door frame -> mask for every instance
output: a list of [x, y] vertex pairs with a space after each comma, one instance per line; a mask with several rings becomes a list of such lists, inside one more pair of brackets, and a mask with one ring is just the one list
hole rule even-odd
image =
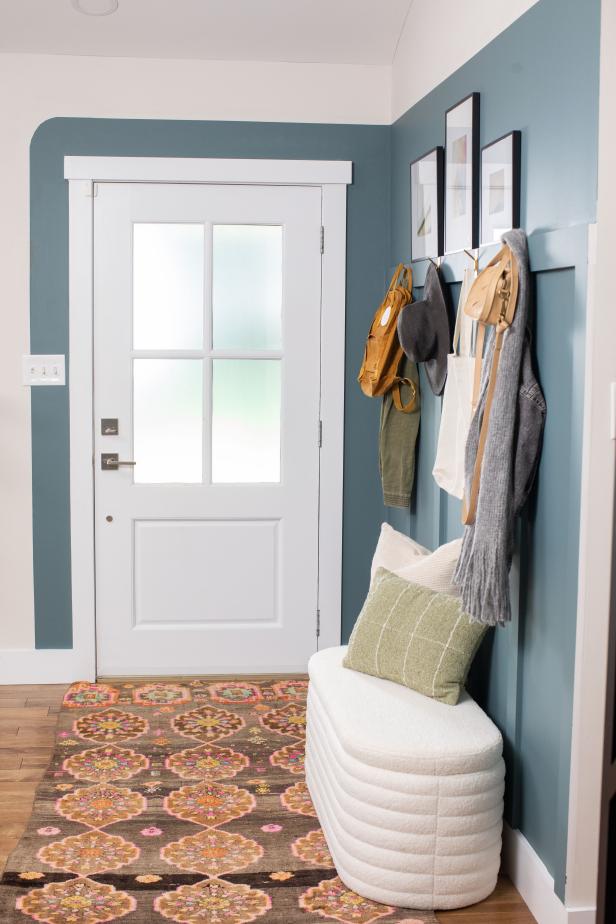
[[352, 161], [320, 161], [244, 159], [65, 156], [63, 173], [69, 188], [69, 350], [71, 583], [74, 656], [82, 678], [96, 680], [95, 599], [93, 363], [93, 217], [97, 183], [185, 183], [227, 185], [320, 186], [322, 201], [321, 359], [320, 435], [315, 426], [315, 441], [320, 439], [319, 543], [319, 612], [315, 614], [315, 632], [319, 621], [318, 647], [339, 646], [341, 638], [342, 518], [343, 489], [346, 251], [346, 188], [352, 181]]

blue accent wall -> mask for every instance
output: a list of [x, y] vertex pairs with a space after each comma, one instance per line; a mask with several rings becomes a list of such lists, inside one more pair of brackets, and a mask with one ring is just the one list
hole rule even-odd
[[[369, 579], [369, 566], [382, 515], [377, 453], [379, 402], [365, 399], [355, 382], [367, 329], [381, 296], [383, 270], [389, 263], [390, 225], [390, 126], [85, 119], [58, 118], [43, 123], [32, 138], [31, 155], [31, 352], [68, 354], [68, 188], [63, 176], [65, 155], [224, 157], [353, 160], [353, 184], [348, 188], [347, 289], [343, 581], [343, 632], [346, 639], [361, 607]], [[68, 389], [32, 389], [34, 579], [36, 647], [41, 648], [71, 648], [69, 449]]]
[[[410, 257], [409, 163], [429, 149], [444, 142], [444, 111], [474, 90], [481, 92], [481, 145], [517, 128], [522, 130], [522, 185], [521, 222], [529, 236], [536, 306], [534, 344], [539, 374], [549, 408], [539, 477], [519, 529], [519, 554], [512, 573], [512, 593], [517, 609], [512, 625], [492, 633], [476, 661], [472, 677], [473, 691], [504, 733], [508, 774], [507, 817], [527, 838], [554, 877], [558, 894], [564, 896], [576, 610], [582, 422], [586, 280], [586, 225], [595, 220], [597, 172], [600, 0], [542, 0], [392, 125], [392, 237], [391, 266]], [[462, 534], [459, 502], [438, 489], [431, 474], [437, 444], [441, 402], [431, 394], [422, 373], [422, 414], [414, 497], [409, 511], [389, 511], [390, 523], [431, 548]], [[447, 258], [442, 269], [455, 305], [465, 258]], [[417, 282], [421, 285], [424, 270], [417, 265]]]

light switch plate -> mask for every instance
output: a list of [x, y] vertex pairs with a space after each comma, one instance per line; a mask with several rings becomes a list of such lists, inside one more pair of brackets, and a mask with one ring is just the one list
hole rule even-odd
[[29, 354], [22, 357], [22, 370], [23, 384], [27, 386], [65, 386], [65, 355], [57, 355]]

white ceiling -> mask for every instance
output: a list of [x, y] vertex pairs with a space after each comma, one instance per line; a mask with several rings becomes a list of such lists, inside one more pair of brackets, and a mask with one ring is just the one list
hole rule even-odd
[[119, 0], [119, 11], [109, 16], [86, 16], [76, 11], [69, 0], [0, 0], [0, 51], [53, 54], [261, 61], [276, 61], [382, 65], [391, 63], [411, 0]]

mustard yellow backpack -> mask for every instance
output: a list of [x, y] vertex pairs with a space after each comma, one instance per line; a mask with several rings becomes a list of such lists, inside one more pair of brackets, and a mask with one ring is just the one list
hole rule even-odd
[[[408, 413], [414, 410], [417, 400], [416, 386], [410, 379], [398, 376], [398, 371], [403, 354], [397, 331], [397, 321], [401, 310], [412, 301], [412, 270], [400, 263], [395, 272], [383, 301], [375, 313], [366, 342], [362, 364], [358, 377], [358, 381], [364, 394], [370, 397], [381, 397], [391, 390], [394, 404], [398, 410]], [[400, 387], [403, 383], [411, 388], [411, 399], [406, 405], [401, 401]]]

